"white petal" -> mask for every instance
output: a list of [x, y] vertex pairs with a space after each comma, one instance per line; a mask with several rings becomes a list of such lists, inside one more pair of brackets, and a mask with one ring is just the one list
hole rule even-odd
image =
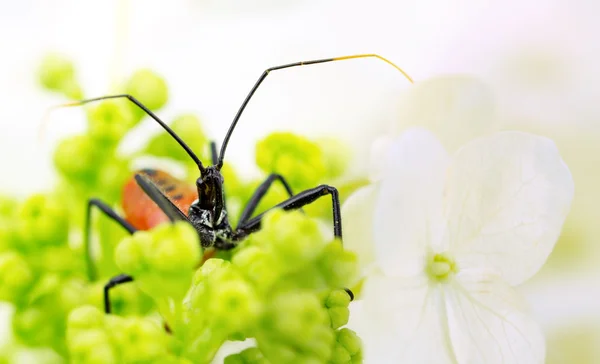
[[444, 293], [446, 300], [449, 329], [453, 351], [458, 363], [515, 364], [544, 364], [545, 352], [545, 341], [540, 328], [523, 310], [523, 305], [517, 293], [497, 275], [483, 273], [479, 271], [464, 271], [457, 275], [456, 279], [451, 285], [447, 285]]
[[397, 130], [411, 126], [424, 127], [434, 132], [448, 150], [453, 151], [472, 139], [496, 128], [494, 124], [494, 101], [492, 93], [489, 87], [477, 79], [469, 76], [453, 75], [432, 78], [415, 84], [401, 101], [400, 106], [400, 116], [397, 123]]
[[411, 276], [422, 272], [425, 265], [425, 256], [430, 248], [440, 241], [442, 221], [442, 196], [445, 170], [448, 163], [448, 157], [444, 149], [431, 133], [418, 129], [414, 129], [405, 133], [391, 145], [379, 194], [377, 198], [373, 222], [375, 242], [375, 255], [379, 265], [388, 276]]
[[549, 139], [519, 132], [503, 132], [471, 142], [457, 152], [449, 171], [445, 202], [445, 215], [448, 220], [448, 236], [452, 250], [460, 267], [494, 267], [506, 281], [514, 285], [523, 282], [537, 272], [553, 249], [569, 209], [573, 194], [573, 183], [569, 170], [563, 162], [554, 143]]
[[352, 251], [357, 255], [360, 267], [365, 268], [375, 261], [374, 252], [373, 216], [378, 189], [378, 185], [374, 184], [360, 188], [356, 191], [345, 201], [341, 211], [344, 231], [344, 238], [343, 243], [345, 249]]
[[376, 139], [372, 144], [371, 149], [369, 165], [369, 179], [373, 182], [380, 181], [383, 177], [386, 166], [386, 161], [389, 150], [396, 138], [391, 135], [386, 135]]
[[424, 275], [419, 278], [394, 278], [372, 275], [365, 283], [363, 295], [363, 304], [358, 311], [354, 309], [350, 314], [354, 316], [353, 327], [363, 341], [364, 363], [433, 363], [437, 364], [454, 363], [451, 353], [448, 349], [449, 343], [446, 320], [442, 311], [444, 302], [439, 289], [430, 287], [428, 280]]

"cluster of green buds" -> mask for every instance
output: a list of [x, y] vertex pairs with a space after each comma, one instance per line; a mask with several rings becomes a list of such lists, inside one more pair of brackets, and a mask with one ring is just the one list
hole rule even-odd
[[[349, 146], [337, 139], [330, 137], [325, 137], [313, 140], [288, 132], [276, 132], [269, 135], [257, 143], [256, 150], [256, 164], [264, 173], [276, 173], [284, 176], [295, 193], [324, 184], [334, 185], [338, 190], [341, 198], [344, 199], [358, 188], [368, 183], [366, 179], [347, 176], [346, 171], [348, 170], [351, 153]], [[331, 221], [331, 204], [325, 200], [319, 200], [304, 209], [310, 216], [319, 217]], [[276, 186], [271, 196], [263, 200], [257, 211], [261, 211], [272, 206], [288, 197], [282, 186]], [[259, 181], [255, 181], [254, 188], [258, 185]]]
[[160, 323], [152, 320], [135, 317], [121, 317], [113, 315], [106, 315], [96, 307], [90, 306], [81, 306], [71, 312], [68, 318], [67, 331], [67, 340], [71, 363], [183, 363], [191, 363], [173, 356], [170, 352], [173, 338], [166, 332]]
[[298, 212], [289, 213], [277, 210], [266, 215], [262, 230], [252, 235], [234, 250], [230, 260], [211, 258], [193, 272], [200, 256], [199, 242], [194, 230], [187, 223], [165, 224], [147, 232], [139, 232], [121, 241], [115, 252], [116, 263], [125, 273], [134, 275], [139, 288], [154, 299], [173, 339], [177, 344], [170, 354], [198, 363], [209, 363], [227, 340], [255, 339], [256, 347], [231, 356], [227, 361], [246, 360], [247, 356], [258, 357], [265, 363], [289, 362], [348, 363], [361, 361], [360, 341], [352, 331], [340, 328], [348, 322], [350, 297], [342, 287], [354, 283], [357, 273], [356, 257], [341, 248], [340, 240], [326, 241], [321, 233], [318, 222]]
[[[151, 156], [165, 158], [185, 168], [189, 182], [197, 178], [197, 168], [189, 157], [167, 133], [159, 132], [137, 151], [127, 156], [117, 152], [124, 138], [146, 115], [127, 99], [110, 99], [86, 106], [87, 128], [85, 132], [62, 140], [54, 152], [54, 162], [59, 178], [59, 183], [22, 201], [0, 196], [0, 300], [13, 305], [11, 350], [4, 352], [0, 342], [0, 362], [9, 361], [16, 347], [43, 349], [51, 352], [48, 363], [63, 359], [75, 363], [209, 363], [227, 341], [253, 340], [253, 346], [227, 357], [225, 363], [277, 363], [281, 362], [352, 363], [361, 361], [360, 339], [344, 326], [348, 322], [350, 297], [343, 288], [356, 283], [356, 257], [343, 249], [340, 240], [327, 241], [322, 234], [322, 222], [311, 216], [326, 217], [331, 210], [330, 201], [315, 209], [303, 209], [308, 213], [274, 211], [267, 214], [260, 231], [252, 235], [232, 251], [218, 253], [213, 258], [201, 249], [195, 230], [186, 223], [166, 224], [130, 235], [113, 221], [95, 213], [92, 220], [93, 256], [99, 279], [90, 282], [84, 257], [83, 230], [88, 199], [95, 196], [119, 211], [124, 183], [133, 176], [132, 164], [138, 156]], [[324, 183], [343, 181], [348, 159], [341, 144], [334, 140], [312, 140], [289, 133], [273, 133], [256, 145], [256, 164], [266, 174], [277, 173], [285, 176], [296, 192]], [[48, 90], [77, 101], [84, 96], [73, 65], [67, 58], [54, 54], [45, 58], [39, 72], [40, 83]], [[150, 70], [139, 70], [127, 79], [118, 91], [132, 94], [152, 111], [160, 109], [168, 100], [166, 81]], [[168, 123], [203, 160], [210, 160], [209, 140], [198, 117], [186, 113]], [[233, 222], [261, 180], [244, 181], [227, 163], [223, 168], [229, 213]], [[131, 274], [136, 280], [111, 290], [112, 315], [103, 314], [103, 288], [109, 278], [120, 273]], [[258, 210], [266, 210], [287, 198], [287, 192], [279, 186], [268, 192]], [[342, 183], [341, 193], [358, 188], [361, 180]]]

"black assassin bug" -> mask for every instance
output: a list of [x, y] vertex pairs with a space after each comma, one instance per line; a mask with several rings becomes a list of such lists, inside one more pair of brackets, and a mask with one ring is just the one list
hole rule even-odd
[[[172, 222], [185, 221], [191, 224], [198, 232], [202, 246], [225, 250], [235, 248], [239, 242], [250, 234], [260, 229], [262, 218], [266, 212], [253, 217], [252, 215], [260, 201], [274, 182], [279, 181], [285, 188], [290, 197], [272, 208], [280, 208], [286, 210], [295, 210], [313, 202], [323, 196], [330, 195], [332, 200], [333, 222], [334, 237], [342, 239], [342, 226], [338, 193], [334, 186], [322, 185], [294, 194], [283, 176], [276, 174], [269, 175], [253, 194], [242, 213], [235, 229], [229, 224], [223, 189], [224, 180], [220, 172], [229, 140], [246, 106], [266, 77], [273, 71], [300, 66], [363, 58], [376, 58], [385, 62], [399, 71], [412, 83], [412, 79], [399, 67], [387, 59], [376, 54], [360, 54], [354, 55], [298, 62], [268, 68], [263, 72], [246, 97], [236, 114], [226, 134], [218, 154], [215, 142], [211, 142], [212, 165], [204, 166], [202, 162], [184, 141], [156, 115], [133, 96], [126, 94], [112, 95], [82, 100], [61, 105], [59, 107], [70, 107], [110, 99], [127, 99], [138, 107], [160, 125], [187, 153], [194, 160], [201, 174], [193, 188], [161, 171], [150, 169], [138, 171], [126, 190], [123, 203], [126, 217], [120, 216], [108, 205], [97, 199], [90, 199], [88, 203], [85, 230], [85, 251], [89, 278], [92, 282], [97, 276], [90, 250], [90, 235], [92, 206], [97, 208], [120, 225], [131, 234], [142, 229], [148, 229], [156, 225], [156, 219], [151, 223], [147, 217], [159, 212]], [[134, 278], [126, 274], [119, 274], [108, 281], [104, 288], [104, 302], [106, 314], [111, 312], [110, 291], [115, 286], [133, 281]], [[351, 299], [355, 296], [350, 290], [346, 289]]]

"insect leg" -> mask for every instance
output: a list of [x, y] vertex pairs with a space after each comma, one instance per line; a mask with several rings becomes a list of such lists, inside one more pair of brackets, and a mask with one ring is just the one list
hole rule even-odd
[[278, 180], [283, 185], [290, 197], [294, 196], [293, 195], [292, 189], [284, 178], [284, 177], [278, 174], [270, 174], [267, 178], [256, 190], [248, 202], [241, 215], [237, 226], [244, 225], [246, 221], [250, 218], [263, 197], [274, 182]]
[[88, 279], [93, 282], [97, 277], [97, 273], [93, 263], [93, 259], [91, 253], [91, 217], [92, 207], [96, 207], [106, 215], [121, 226], [131, 234], [137, 231], [133, 226], [122, 217], [117, 214], [113, 209], [98, 199], [92, 198], [88, 202], [84, 234], [84, 245], [87, 269], [88, 273]]
[[263, 213], [262, 213], [240, 225], [238, 229], [242, 233], [248, 234], [257, 230], [260, 229], [260, 224], [265, 213], [273, 209], [278, 208], [285, 210], [295, 210], [311, 203], [323, 196], [327, 195], [331, 195], [332, 200], [333, 222], [334, 237], [342, 238], [342, 227], [339, 197], [338, 192], [336, 188], [328, 185], [320, 185], [320, 186], [300, 192]]
[[110, 279], [108, 283], [104, 286], [104, 305], [106, 314], [111, 314], [111, 304], [110, 300], [109, 291], [113, 288], [119, 285], [133, 281], [133, 277], [125, 274], [120, 274]]

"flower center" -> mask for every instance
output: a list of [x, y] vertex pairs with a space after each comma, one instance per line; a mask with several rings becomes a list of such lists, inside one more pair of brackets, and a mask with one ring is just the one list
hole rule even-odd
[[440, 253], [432, 256], [428, 262], [426, 270], [430, 278], [435, 281], [441, 282], [445, 281], [459, 270], [453, 258], [447, 253]]

